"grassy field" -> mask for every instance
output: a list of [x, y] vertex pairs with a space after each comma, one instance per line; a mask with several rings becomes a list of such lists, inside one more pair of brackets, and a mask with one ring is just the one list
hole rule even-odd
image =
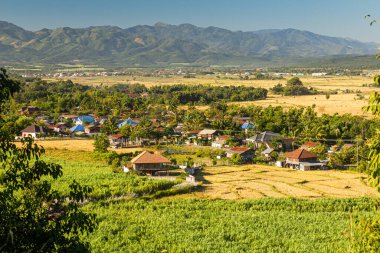
[[[203, 186], [191, 193], [174, 192], [175, 196], [154, 199], [167, 194], [156, 194], [166, 192], [173, 194], [172, 187], [180, 181], [157, 180], [121, 173], [114, 173], [110, 167], [91, 151], [47, 148], [44, 157], [47, 161], [62, 164], [64, 175], [52, 184], [53, 189], [67, 193], [69, 184], [74, 180], [94, 188], [90, 196], [92, 201], [82, 207], [85, 211], [97, 214], [98, 226], [92, 234], [84, 235], [83, 239], [89, 243], [93, 252], [259, 252], [350, 252], [352, 237], [352, 222], [359, 217], [375, 215], [378, 208], [378, 195], [375, 190], [365, 185], [365, 176], [358, 173], [331, 171], [317, 171], [303, 172], [286, 169], [255, 165], [215, 167], [206, 168], [203, 172]], [[342, 198], [366, 196], [373, 198]], [[145, 198], [134, 198], [134, 193]]]
[[209, 200], [179, 200], [171, 201], [163, 200], [155, 201], [123, 200], [103, 201], [85, 206], [85, 210], [90, 211], [97, 214], [99, 221], [98, 229], [92, 234], [84, 238], [90, 243], [93, 252], [224, 252], [350, 252], [352, 238], [351, 222], [357, 217], [374, 215], [376, 206], [375, 199], [334, 199], [312, 200], [280, 199], [265, 198], [260, 200], [248, 201]]
[[52, 188], [62, 193], [68, 194], [69, 190], [69, 184], [74, 180], [82, 184], [93, 187], [93, 191], [89, 197], [97, 200], [111, 198], [129, 198], [135, 194], [139, 196], [148, 196], [157, 192], [168, 190], [173, 186], [180, 183], [182, 180], [154, 180], [129, 173], [117, 173], [113, 172], [112, 168], [97, 155], [92, 152], [84, 151], [76, 151], [53, 149], [47, 149], [43, 159], [49, 162], [53, 162], [61, 165], [63, 169], [63, 176], [52, 182]]
[[[306, 87], [311, 86], [319, 90], [328, 91], [337, 91], [338, 95], [332, 95], [327, 100], [325, 95], [292, 97], [293, 96], [283, 97], [270, 94], [268, 99], [259, 101], [244, 103], [266, 106], [270, 105], [275, 106], [279, 105], [284, 107], [316, 105], [316, 109], [319, 114], [325, 113], [329, 114], [340, 113], [338, 114], [351, 113], [357, 115], [370, 116], [366, 114], [363, 114], [362, 107], [368, 104], [368, 96], [370, 92], [379, 89], [371, 87], [364, 87], [363, 84], [367, 85], [373, 83], [373, 78], [365, 76], [327, 76], [319, 77], [306, 76], [300, 77]], [[180, 76], [158, 77], [130, 76], [92, 77], [80, 77], [71, 79], [75, 82], [87, 85], [113, 85], [118, 83], [143, 84], [149, 87], [157, 85], [189, 84], [187, 85], [201, 84], [217, 86], [242, 85], [252, 87], [262, 87], [268, 89], [279, 83], [285, 85], [288, 78], [280, 80], [242, 80], [236, 76], [220, 77], [203, 75], [195, 78], [183, 78]]]

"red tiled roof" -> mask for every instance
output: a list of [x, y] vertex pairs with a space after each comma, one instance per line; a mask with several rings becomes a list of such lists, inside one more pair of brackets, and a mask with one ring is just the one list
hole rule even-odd
[[124, 136], [121, 134], [116, 134], [112, 136], [111, 135], [111, 139], [118, 139]]
[[230, 138], [230, 135], [221, 135], [223, 136], [219, 136], [218, 139], [221, 140], [226, 140]]
[[62, 126], [66, 126], [66, 124], [61, 122], [57, 123], [53, 126], [57, 128], [58, 128]]
[[155, 164], [166, 163], [170, 163], [170, 162], [167, 158], [163, 156], [158, 154], [155, 154], [145, 151], [143, 152], [131, 160], [131, 163], [134, 164]]
[[285, 154], [286, 158], [295, 159], [302, 159], [313, 158], [317, 158], [317, 155], [304, 149], [299, 148], [299, 149], [292, 151], [294, 152], [289, 152]]
[[248, 147], [234, 147], [228, 150], [228, 151], [232, 153], [237, 153], [241, 154], [251, 149]]

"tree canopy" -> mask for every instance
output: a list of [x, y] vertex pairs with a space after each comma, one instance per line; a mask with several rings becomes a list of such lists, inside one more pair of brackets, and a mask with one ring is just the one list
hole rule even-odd
[[[52, 190], [50, 181], [62, 176], [62, 167], [57, 164], [45, 162], [41, 157], [45, 150], [33, 142], [31, 138], [23, 139], [20, 146], [16, 146], [12, 141], [12, 135], [1, 127], [0, 136], [0, 252], [86, 252], [89, 246], [80, 240], [80, 234], [93, 231], [95, 220], [94, 215], [85, 213], [79, 208], [79, 204], [92, 189], [80, 185], [75, 181], [71, 183], [69, 195], [62, 195]], [[18, 90], [21, 85], [16, 81], [9, 79], [5, 70], [0, 69], [0, 106]], [[0, 127], [4, 123], [0, 116]], [[0, 114], [4, 111], [0, 110]]]

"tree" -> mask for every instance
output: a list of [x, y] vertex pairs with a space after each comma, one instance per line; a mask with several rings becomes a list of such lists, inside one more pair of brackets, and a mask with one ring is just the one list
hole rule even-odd
[[6, 75], [6, 70], [2, 68], [0, 68], [0, 105], [1, 105], [13, 95], [14, 93], [20, 89], [20, 83], [11, 79], [10, 80], [7, 74]]
[[102, 128], [102, 132], [105, 134], [106, 134], [110, 135], [115, 133], [117, 129], [118, 123], [117, 118], [113, 116], [110, 116], [104, 123]]
[[238, 165], [243, 163], [243, 160], [240, 154], [235, 153], [233, 154], [232, 155], [230, 159], [231, 163], [235, 165]]
[[278, 83], [278, 84], [271, 88], [269, 89], [275, 94], [283, 94], [284, 92], [284, 88], [281, 83]]
[[287, 86], [303, 86], [303, 84], [301, 80], [297, 77], [293, 77], [287, 81]]
[[110, 147], [110, 142], [108, 138], [105, 134], [101, 134], [96, 136], [95, 135], [94, 144], [94, 151], [97, 152], [102, 153], [106, 153], [108, 150], [109, 145]]
[[327, 154], [326, 153], [327, 149], [326, 145], [322, 144], [320, 144], [314, 147], [310, 150], [311, 152], [317, 155], [319, 160], [325, 160], [327, 158]]
[[[52, 190], [48, 178], [56, 179], [62, 175], [62, 167], [57, 164], [45, 162], [41, 159], [44, 149], [34, 144], [32, 138], [25, 138], [22, 142], [22, 146], [18, 147], [12, 142], [14, 138], [7, 132], [0, 129], [0, 247], [0, 252], [83, 252], [88, 251], [88, 245], [82, 242], [79, 237], [81, 233], [90, 232], [94, 229], [95, 221], [95, 216], [91, 214], [86, 214], [79, 209], [79, 202], [83, 201], [86, 195], [91, 192], [90, 188], [80, 186], [75, 180], [70, 186], [70, 195], [64, 195]], [[0, 106], [19, 89], [20, 83], [9, 79], [4, 69], [0, 69]], [[0, 120], [0, 126], [4, 123]]]
[[[370, 140], [369, 145], [370, 151], [368, 156], [369, 162], [368, 166], [369, 168], [370, 174], [372, 178], [375, 185], [379, 187], [380, 185], [380, 131], [378, 130], [375, 136]], [[380, 115], [380, 94], [376, 92], [372, 92], [370, 95], [369, 100], [369, 105], [363, 109], [371, 112], [375, 115]], [[376, 81], [379, 86], [380, 84], [380, 80], [377, 78], [375, 78], [375, 83]]]

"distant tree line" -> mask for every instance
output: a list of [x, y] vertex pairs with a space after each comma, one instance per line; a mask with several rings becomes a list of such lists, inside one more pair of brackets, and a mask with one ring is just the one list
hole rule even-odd
[[261, 88], [255, 88], [243, 86], [223, 86], [197, 85], [167, 85], [163, 86], [155, 86], [149, 89], [149, 94], [151, 94], [153, 99], [162, 103], [169, 100], [171, 104], [180, 104], [184, 105], [189, 104], [209, 104], [213, 102], [222, 101], [230, 102], [239, 101], [252, 101], [266, 98], [268, 90]]
[[150, 105], [155, 104], [172, 105], [170, 106], [191, 104], [196, 105], [207, 105], [214, 102], [223, 101], [229, 102], [238, 101], [252, 101], [260, 99], [266, 99], [268, 90], [261, 88], [256, 88], [240, 86], [230, 86], [222, 87], [202, 85], [191, 85], [156, 86], [148, 88], [140, 84], [120, 84], [113, 86], [87, 86], [75, 84], [69, 80], [67, 81], [49, 82], [38, 80], [31, 82], [24, 82], [21, 86], [20, 92], [15, 96], [15, 100], [18, 104], [25, 105], [34, 105], [43, 110], [57, 113], [62, 112], [89, 112], [101, 115], [106, 115], [111, 113], [111, 109], [116, 108], [121, 111], [131, 111], [145, 109]]

